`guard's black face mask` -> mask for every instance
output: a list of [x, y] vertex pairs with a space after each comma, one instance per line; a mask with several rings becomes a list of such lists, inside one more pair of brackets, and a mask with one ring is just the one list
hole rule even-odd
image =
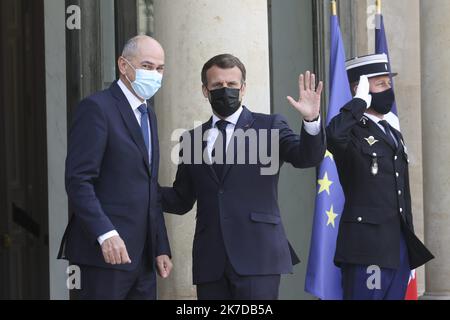
[[385, 115], [391, 112], [393, 105], [395, 101], [395, 95], [393, 90], [391, 87], [391, 89], [378, 93], [371, 93], [372, 97], [372, 101], [371, 106], [374, 110], [375, 111], [380, 114]]
[[227, 87], [211, 91], [210, 92], [210, 101], [212, 108], [216, 114], [224, 118], [228, 117], [235, 113], [241, 106], [240, 94], [241, 90], [240, 89], [226, 88]]

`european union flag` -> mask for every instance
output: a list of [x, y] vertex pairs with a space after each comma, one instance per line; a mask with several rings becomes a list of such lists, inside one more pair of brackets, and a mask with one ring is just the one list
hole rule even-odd
[[[336, 165], [331, 153], [327, 152], [325, 158], [320, 167], [313, 228], [305, 287], [305, 291], [323, 300], [342, 300], [343, 296], [340, 269], [334, 265], [334, 258], [340, 218], [343, 211], [345, 200], [343, 191], [339, 181]], [[327, 121], [327, 126], [335, 116], [339, 114], [341, 108], [352, 99], [348, 78], [345, 65], [346, 59], [344, 47], [337, 15], [332, 15], [331, 20], [331, 48], [330, 71], [330, 96]]]

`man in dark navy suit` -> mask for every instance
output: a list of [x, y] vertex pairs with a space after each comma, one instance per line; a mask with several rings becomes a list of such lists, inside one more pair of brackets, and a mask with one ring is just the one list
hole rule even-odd
[[[173, 187], [163, 189], [163, 208], [166, 213], [186, 214], [197, 201], [197, 219], [193, 249], [193, 278], [199, 300], [212, 299], [277, 299], [281, 274], [292, 273], [293, 265], [299, 262], [287, 239], [280, 215], [278, 203], [278, 183], [280, 166], [286, 161], [297, 168], [308, 168], [317, 166], [322, 160], [326, 151], [325, 134], [320, 121], [320, 101], [323, 84], [316, 85], [315, 75], [308, 73], [300, 77], [300, 101], [289, 98], [290, 103], [299, 111], [298, 126], [301, 114], [304, 118], [301, 136], [295, 134], [289, 127], [285, 118], [279, 115], [266, 115], [254, 113], [240, 104], [246, 91], [246, 70], [241, 61], [232, 55], [225, 54], [214, 57], [206, 63], [202, 71], [203, 93], [212, 105], [213, 117], [204, 125], [185, 134], [181, 144], [181, 160]], [[269, 163], [260, 155], [269, 155], [274, 163]]]
[[158, 42], [148, 36], [138, 36], [128, 41], [118, 62], [121, 79], [112, 84], [110, 88], [84, 99], [77, 107], [69, 137], [66, 165], [66, 187], [72, 214], [63, 239], [59, 256], [79, 266], [81, 271], [81, 290], [74, 290], [73, 295], [77, 299], [156, 299], [156, 268], [162, 278], [167, 278], [171, 270], [170, 251], [158, 190], [159, 151], [156, 116], [149, 101], [161, 86], [164, 63], [164, 51]]
[[378, 54], [353, 59], [347, 62], [348, 74], [354, 97], [331, 122], [327, 129], [328, 146], [336, 162], [346, 201], [340, 224], [335, 255], [335, 263], [342, 271], [344, 299], [353, 300], [404, 300], [411, 271], [429, 261], [433, 256], [414, 234], [408, 168], [409, 158], [402, 134], [388, 122], [395, 98], [391, 85], [387, 54]]

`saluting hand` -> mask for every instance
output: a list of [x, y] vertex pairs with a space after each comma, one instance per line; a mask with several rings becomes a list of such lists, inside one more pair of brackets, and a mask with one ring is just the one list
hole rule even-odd
[[286, 97], [291, 105], [302, 114], [303, 118], [307, 121], [312, 121], [320, 116], [320, 112], [321, 96], [323, 88], [323, 83], [321, 80], [316, 88], [316, 78], [315, 74], [311, 74], [308, 70], [305, 75], [300, 75], [299, 80], [299, 100], [297, 101], [290, 97]]
[[359, 98], [365, 101], [367, 105], [367, 108], [370, 108], [372, 100], [372, 96], [370, 93], [370, 84], [367, 76], [365, 75], [364, 75], [360, 77], [360, 80], [356, 90], [356, 93], [355, 98]]

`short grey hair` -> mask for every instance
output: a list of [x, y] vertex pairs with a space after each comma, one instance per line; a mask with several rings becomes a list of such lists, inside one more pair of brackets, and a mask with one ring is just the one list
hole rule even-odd
[[124, 46], [122, 53], [122, 56], [127, 59], [129, 59], [134, 57], [137, 55], [138, 49], [139, 40], [140, 40], [147, 36], [139, 35], [128, 40]]

